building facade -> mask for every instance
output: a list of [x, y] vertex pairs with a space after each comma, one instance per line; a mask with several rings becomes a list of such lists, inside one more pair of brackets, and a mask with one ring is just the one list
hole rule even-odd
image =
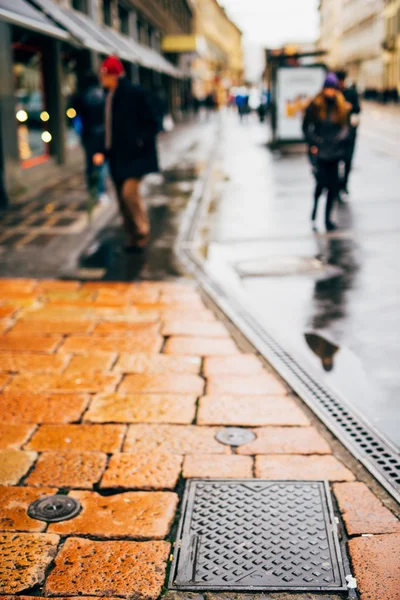
[[325, 63], [333, 70], [345, 68], [351, 78], [358, 86], [361, 91], [371, 95], [378, 95], [382, 93], [384, 88], [384, 55], [383, 51], [384, 33], [384, 0], [320, 0], [320, 32], [319, 47], [326, 50]]
[[319, 5], [320, 17], [320, 35], [318, 45], [319, 49], [327, 51], [324, 57], [324, 61], [330, 69], [335, 70], [341, 68], [343, 63], [342, 52], [342, 26], [343, 18], [344, 0], [321, 0]]
[[230, 87], [240, 85], [242, 81], [244, 65], [242, 41], [242, 33], [238, 28], [228, 17], [224, 10], [216, 0], [193, 0], [193, 34], [189, 36], [169, 36], [164, 39], [163, 46], [164, 51], [181, 55], [181, 60], [190, 57], [193, 80], [193, 94], [200, 99], [212, 93], [216, 95], [221, 105], [226, 101], [227, 91]]
[[190, 83], [174, 62], [174, 56], [168, 61], [161, 51], [162, 38], [170, 34], [187, 35], [191, 33], [193, 16], [190, 0], [15, 0], [15, 11], [10, 0], [0, 0], [0, 172], [8, 190], [12, 192], [45, 181], [49, 183], [59, 177], [61, 171], [82, 162], [79, 146], [79, 139], [74, 127], [75, 112], [71, 105], [71, 99], [78, 90], [88, 69], [96, 71], [105, 55], [115, 54], [122, 60], [128, 77], [134, 82], [139, 83], [153, 93], [162, 93], [171, 112], [179, 108]]
[[345, 0], [343, 10], [343, 32], [342, 55], [343, 63], [348, 71], [350, 76], [357, 84], [361, 90], [367, 94], [375, 93], [380, 94], [384, 87], [384, 72], [383, 49], [384, 33], [383, 0]]
[[384, 41], [383, 45], [384, 51], [384, 85], [386, 90], [396, 99], [400, 93], [400, 0], [385, 0], [384, 15]]

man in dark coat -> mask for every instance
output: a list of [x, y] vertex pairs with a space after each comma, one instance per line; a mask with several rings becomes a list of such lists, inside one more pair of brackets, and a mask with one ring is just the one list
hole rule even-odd
[[336, 229], [336, 225], [332, 221], [331, 216], [334, 205], [340, 191], [339, 162], [345, 159], [346, 154], [348, 131], [348, 116], [349, 106], [339, 90], [339, 83], [335, 74], [329, 73], [326, 78], [322, 92], [318, 94], [310, 104], [306, 111], [303, 123], [303, 131], [311, 153], [315, 157], [316, 173], [316, 185], [312, 218], [314, 229], [319, 199], [325, 188], [327, 192], [327, 198], [325, 216], [326, 229], [330, 231]]
[[[115, 185], [120, 208], [128, 238], [127, 252], [145, 248], [149, 240], [150, 228], [146, 209], [138, 191], [141, 180], [145, 174], [159, 171], [156, 146], [156, 137], [158, 130], [158, 123], [150, 103], [142, 89], [131, 84], [125, 76], [123, 65], [116, 57], [108, 57], [102, 64], [100, 73], [103, 86], [108, 90], [105, 108], [105, 153], [108, 157], [111, 175]], [[104, 159], [103, 155], [96, 155], [95, 161]]]
[[361, 109], [359, 97], [356, 85], [346, 86], [347, 73], [344, 71], [339, 71], [337, 75], [339, 82], [339, 88], [346, 100], [351, 106], [349, 114], [349, 134], [348, 139], [347, 154], [344, 161], [344, 173], [342, 181], [342, 191], [348, 195], [348, 183], [352, 165], [356, 142], [359, 119]]

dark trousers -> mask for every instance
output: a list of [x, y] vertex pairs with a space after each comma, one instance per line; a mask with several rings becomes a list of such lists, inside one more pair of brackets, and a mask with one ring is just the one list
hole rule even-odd
[[344, 161], [344, 170], [342, 184], [341, 188], [347, 188], [350, 174], [351, 173], [354, 154], [355, 150], [357, 131], [355, 128], [352, 128], [348, 143], [347, 154], [346, 158]]
[[119, 206], [128, 240], [128, 245], [143, 247], [148, 243], [150, 232], [150, 225], [146, 207], [140, 195], [139, 187], [140, 183], [140, 179], [129, 178], [123, 182], [115, 184]]
[[327, 197], [325, 213], [325, 223], [328, 227], [331, 223], [331, 213], [340, 190], [339, 167], [339, 161], [324, 161], [318, 160], [316, 164], [316, 186], [314, 196], [314, 203], [312, 215], [312, 220], [316, 219], [319, 201], [322, 194], [325, 189], [327, 190]]
[[95, 153], [89, 144], [84, 144], [85, 155], [86, 161], [86, 168], [85, 170], [87, 186], [89, 192], [91, 193], [95, 192], [98, 197], [106, 192], [106, 180], [107, 168], [105, 163], [100, 166], [95, 166], [93, 163], [93, 157]]

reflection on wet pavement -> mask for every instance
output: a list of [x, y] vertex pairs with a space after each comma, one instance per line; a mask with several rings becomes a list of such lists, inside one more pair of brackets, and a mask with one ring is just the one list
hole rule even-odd
[[301, 154], [272, 155], [266, 148], [267, 130], [255, 121], [245, 128], [238, 127], [234, 118], [228, 116], [223, 130], [218, 167], [223, 183], [213, 202], [208, 224], [209, 235], [206, 256], [209, 273], [244, 297], [264, 327], [290, 352], [319, 373], [338, 394], [393, 442], [400, 446], [400, 419], [398, 407], [400, 376], [398, 365], [400, 359], [399, 310], [398, 302], [400, 287], [398, 273], [400, 205], [398, 199], [400, 176], [395, 157], [378, 157], [373, 144], [361, 131], [349, 202], [336, 208], [336, 217], [341, 229], [327, 235], [322, 225], [323, 210], [317, 234], [311, 231], [310, 217], [313, 182], [306, 156]]
[[175, 258], [173, 250], [181, 216], [190, 198], [194, 185], [199, 173], [200, 166], [187, 161], [180, 163], [178, 167], [166, 170], [160, 175], [151, 176], [145, 180], [143, 187], [143, 197], [148, 207], [151, 226], [151, 237], [149, 246], [146, 250], [133, 254], [124, 252], [124, 236], [120, 218], [116, 217], [114, 221], [100, 233], [95, 242], [90, 245], [81, 256], [79, 263], [79, 269], [84, 271], [86, 276], [90, 276], [90, 272], [95, 273], [103, 280], [112, 281], [132, 281], [142, 278], [163, 279], [180, 274], [175, 263]]
[[315, 333], [306, 333], [304, 337], [308, 345], [314, 354], [320, 358], [323, 369], [328, 372], [332, 371], [334, 367], [334, 356], [339, 350], [338, 346], [330, 342], [325, 338]]

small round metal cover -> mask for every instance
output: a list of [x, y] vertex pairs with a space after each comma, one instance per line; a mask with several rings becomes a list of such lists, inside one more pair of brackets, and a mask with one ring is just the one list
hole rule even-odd
[[255, 433], [247, 429], [241, 428], [231, 427], [227, 427], [218, 431], [215, 437], [217, 441], [223, 444], [231, 446], [240, 446], [254, 441], [257, 437]]
[[34, 519], [47, 522], [58, 522], [71, 519], [78, 515], [81, 510], [81, 504], [74, 498], [61, 495], [54, 495], [41, 498], [32, 503], [28, 508], [28, 516]]

